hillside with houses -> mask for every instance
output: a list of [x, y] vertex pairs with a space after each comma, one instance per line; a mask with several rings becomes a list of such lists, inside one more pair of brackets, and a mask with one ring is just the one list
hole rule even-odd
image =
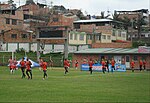
[[45, 4], [40, 3], [36, 3], [32, 0], [26, 0], [26, 4], [16, 7], [14, 0], [8, 0], [8, 3], [1, 3], [0, 6], [0, 51], [14, 51], [18, 50], [22, 48], [28, 51], [39, 51], [47, 53], [54, 52], [63, 52], [65, 48], [65, 42], [67, 39], [68, 51], [73, 52], [89, 48], [128, 48], [137, 47], [140, 45], [150, 45], [150, 15], [148, 9], [143, 9], [132, 11], [118, 11], [116, 10], [112, 16], [108, 15], [105, 16], [105, 12], [101, 12], [98, 16], [95, 15], [93, 16], [89, 14], [85, 16], [80, 9], [68, 9], [61, 5], [51, 5], [51, 8]]

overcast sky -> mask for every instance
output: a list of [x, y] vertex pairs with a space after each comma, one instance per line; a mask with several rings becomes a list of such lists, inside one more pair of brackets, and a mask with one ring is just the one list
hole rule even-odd
[[[86, 10], [87, 14], [96, 15], [100, 14], [101, 11], [105, 11], [106, 14], [108, 10], [111, 11], [112, 14], [114, 10], [132, 10], [145, 9], [149, 9], [150, 12], [150, 0], [38, 0], [33, 0], [36, 2], [43, 3], [47, 3], [47, 5], [51, 5], [50, 4], [51, 1], [53, 2], [53, 5], [63, 5], [67, 8], [65, 9], [81, 9], [84, 14]], [[26, 0], [14, 0], [17, 5], [19, 5], [19, 1], [20, 1], [20, 5], [21, 5], [25, 4]], [[0, 0], [2, 2], [6, 2], [9, 0]]]

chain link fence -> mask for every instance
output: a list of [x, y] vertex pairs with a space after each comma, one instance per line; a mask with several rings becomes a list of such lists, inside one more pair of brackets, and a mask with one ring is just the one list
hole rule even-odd
[[[63, 65], [63, 59], [61, 58], [51, 58], [51, 60], [54, 62], [50, 62], [50, 58], [51, 57], [40, 57], [48, 63], [48, 66], [52, 65], [51, 64], [55, 67], [62, 67]], [[0, 59], [0, 66], [7, 66], [8, 65], [8, 61], [10, 57], [11, 56], [1, 56]], [[38, 57], [27, 57], [33, 61], [38, 63], [37, 58]], [[23, 58], [16, 57], [17, 62], [19, 60]]]

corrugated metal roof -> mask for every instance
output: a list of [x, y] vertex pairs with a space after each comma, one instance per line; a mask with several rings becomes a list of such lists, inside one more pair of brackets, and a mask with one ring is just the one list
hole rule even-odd
[[79, 23], [92, 22], [103, 22], [114, 21], [110, 19], [92, 19], [90, 20], [82, 20], [74, 21], [74, 23]]
[[89, 49], [81, 50], [74, 53], [76, 54], [150, 54], [150, 53], [138, 53], [138, 48], [95, 48], [93, 49]]

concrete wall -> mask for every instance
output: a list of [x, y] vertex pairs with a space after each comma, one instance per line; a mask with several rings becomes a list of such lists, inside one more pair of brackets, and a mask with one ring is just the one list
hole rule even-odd
[[[15, 52], [17, 50], [22, 48], [28, 52], [30, 51], [30, 50], [35, 52], [36, 50], [37, 52], [37, 43], [4, 43], [6, 44], [2, 44], [2, 50], [5, 51], [13, 52], [11, 51]], [[47, 44], [46, 43], [45, 48], [43, 52], [45, 53], [56, 52], [64, 52], [64, 45], [59, 44], [61, 45], [55, 44]], [[77, 46], [73, 45], [74, 46], [69, 45], [68, 48], [69, 52], [72, 52], [70, 53], [77, 51]], [[82, 45], [78, 47], [78, 51], [79, 50], [87, 49], [88, 47], [88, 45]]]

